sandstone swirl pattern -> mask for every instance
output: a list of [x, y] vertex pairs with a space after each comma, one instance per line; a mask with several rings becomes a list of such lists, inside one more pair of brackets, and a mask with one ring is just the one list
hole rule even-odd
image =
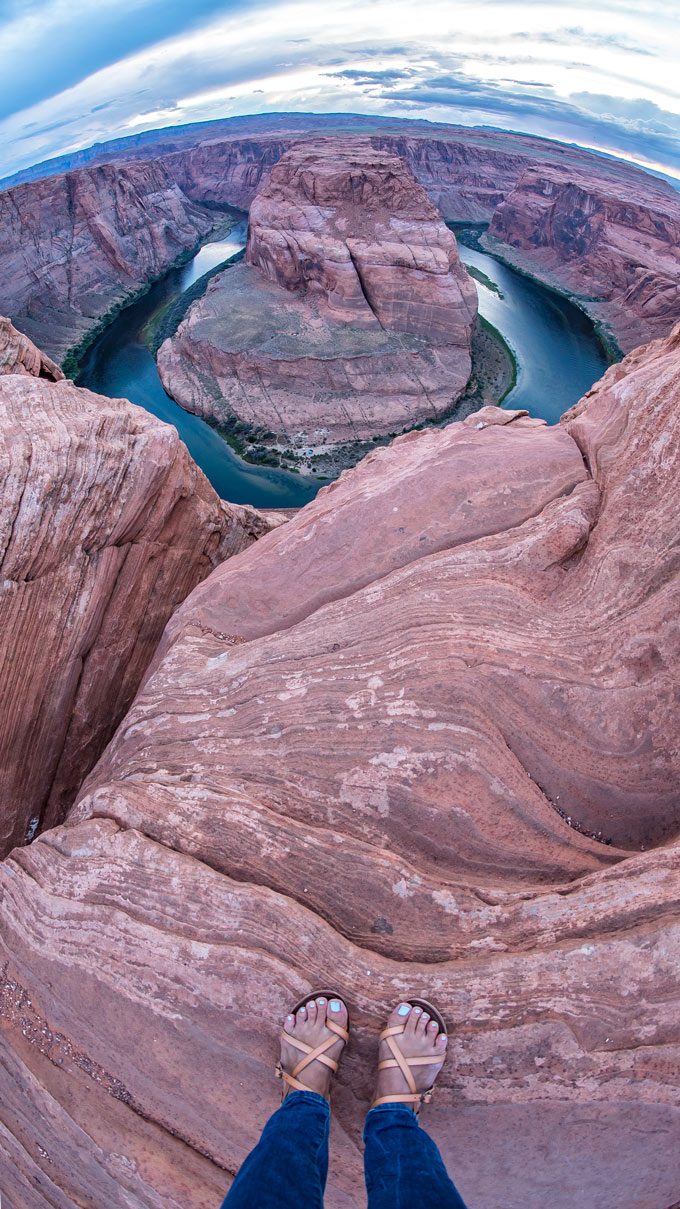
[[[109, 400], [64, 382], [39, 381], [29, 373], [0, 375], [0, 470], [3, 486], [0, 533], [0, 854], [60, 819], [129, 705], [171, 611], [211, 569], [271, 527], [254, 509], [223, 504], [190, 458], [175, 430], [123, 400]], [[34, 373], [61, 373], [23, 337], [19, 339], [22, 361]]]
[[662, 1209], [675, 1203], [680, 1182], [680, 951], [678, 541], [680, 330], [616, 365], [557, 428], [490, 409], [444, 431], [410, 434], [348, 472], [299, 515], [211, 574], [174, 615], [136, 699], [66, 821], [13, 855], [0, 867], [1, 1149], [6, 1194], [14, 1209], [95, 1204], [173, 1209], [214, 1206], [276, 1101], [274, 1032], [261, 1020], [280, 1016], [293, 996], [331, 980], [347, 994], [357, 1032], [338, 1080], [329, 1206], [354, 1206], [360, 1178], [360, 1129], [379, 1023], [392, 1000], [416, 991], [439, 1001], [452, 1025], [451, 1058], [428, 1122], [473, 1209]]
[[366, 140], [324, 139], [297, 143], [274, 167], [251, 206], [246, 263], [227, 270], [212, 281], [205, 297], [194, 304], [175, 337], [162, 345], [157, 362], [165, 388], [185, 408], [222, 423], [236, 419], [266, 429], [273, 440], [285, 446], [296, 440], [323, 447], [395, 432], [447, 412], [463, 392], [471, 372], [470, 342], [478, 302], [475, 288], [458, 256], [455, 238], [399, 156], [375, 150]]

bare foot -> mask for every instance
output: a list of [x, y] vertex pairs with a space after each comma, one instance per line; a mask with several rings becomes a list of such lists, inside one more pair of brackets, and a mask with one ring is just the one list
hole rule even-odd
[[[326, 1019], [343, 1028], [347, 1029], [348, 1015], [345, 1005], [340, 999], [332, 998], [328, 1000], [323, 996], [311, 999], [294, 1014], [287, 1016], [284, 1025], [284, 1031], [308, 1046], [315, 1048], [336, 1034], [326, 1026]], [[296, 1078], [308, 1089], [328, 1098], [333, 1071], [316, 1059], [303, 1069]], [[282, 1035], [281, 1046], [281, 1066], [289, 1075], [305, 1056], [305, 1052], [288, 1043]], [[338, 1062], [346, 1042], [339, 1037], [324, 1053], [330, 1058]], [[286, 1094], [293, 1089], [286, 1084]]]
[[[418, 1092], [425, 1092], [432, 1087], [443, 1065], [446, 1056], [447, 1036], [439, 1030], [437, 1022], [418, 1006], [403, 1002], [397, 1006], [388, 1019], [387, 1027], [404, 1026], [404, 1032], [392, 1038], [406, 1059], [417, 1057], [432, 1057], [432, 1063], [417, 1065], [410, 1068]], [[378, 1071], [375, 1101], [384, 1096], [398, 1096], [411, 1107], [419, 1106], [408, 1099], [410, 1091], [405, 1077], [397, 1065]], [[394, 1058], [393, 1053], [385, 1039], [379, 1046], [379, 1061]]]

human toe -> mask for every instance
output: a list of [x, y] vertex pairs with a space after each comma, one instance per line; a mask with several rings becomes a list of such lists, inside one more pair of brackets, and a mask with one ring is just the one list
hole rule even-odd
[[422, 1013], [422, 1009], [418, 1005], [414, 1005], [407, 1021], [404, 1031], [406, 1036], [410, 1036], [414, 1037], [418, 1035], [417, 1031]]
[[348, 1016], [347, 1007], [339, 997], [331, 997], [328, 1002], [327, 1006], [326, 1019], [333, 1022], [343, 1028], [347, 1028]]

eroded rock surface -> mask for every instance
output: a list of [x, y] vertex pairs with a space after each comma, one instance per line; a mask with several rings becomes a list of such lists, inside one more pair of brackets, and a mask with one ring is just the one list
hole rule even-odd
[[680, 317], [680, 196], [671, 186], [648, 177], [647, 182], [616, 180], [545, 166], [532, 166], [523, 173], [516, 185], [495, 210], [489, 230], [488, 246], [506, 256], [516, 263], [580, 297], [591, 314], [603, 322], [626, 352], [653, 338], [666, 335]]
[[171, 428], [123, 400], [109, 400], [61, 381], [55, 384], [16, 374], [0, 378], [0, 475], [3, 485], [0, 537], [0, 854], [60, 820], [130, 703], [171, 611], [212, 568], [271, 527], [254, 509], [231, 506], [220, 501]]
[[[666, 334], [677, 320], [677, 197], [672, 188], [634, 166], [548, 140], [504, 132], [346, 115], [276, 114], [150, 132], [75, 153], [42, 167], [48, 173], [60, 166], [62, 174], [14, 186], [0, 194], [0, 258], [8, 313], [43, 347], [58, 356], [112, 305], [162, 270], [210, 229], [211, 217], [202, 204], [248, 208], [281, 157], [301, 142], [324, 132], [340, 142], [357, 135], [369, 142], [377, 156], [398, 154], [447, 220], [488, 224], [501, 243], [493, 249], [550, 283], [580, 296], [626, 350], [645, 340]], [[68, 284], [71, 255], [83, 239], [83, 253], [72, 288]], [[586, 240], [589, 254], [574, 250]], [[13, 201], [24, 216], [19, 223]]]
[[41, 377], [51, 381], [61, 381], [64, 376], [59, 366], [43, 353], [22, 333], [18, 331], [6, 317], [0, 316], [0, 375], [9, 374], [24, 374], [35, 377]]
[[412, 433], [350, 471], [283, 527], [211, 574], [175, 614], [136, 700], [64, 825], [13, 855], [0, 869], [3, 1054], [0, 1076], [1, 1152], [8, 1165], [8, 1194], [18, 1209], [78, 1205], [84, 1187], [100, 1203], [214, 1206], [278, 1099], [272, 1074], [278, 1020], [297, 995], [330, 981], [348, 997], [355, 1032], [336, 1091], [329, 1206], [360, 1204], [360, 1135], [381, 1021], [393, 1001], [417, 992], [439, 1003], [451, 1025], [450, 1057], [427, 1123], [473, 1209], [655, 1209], [675, 1203], [680, 1182], [680, 914], [677, 494], [679, 483], [680, 329], [615, 366], [558, 428], [490, 409], [442, 432]]
[[211, 230], [215, 217], [188, 200], [160, 163], [136, 162], [125, 165], [101, 165], [21, 185], [0, 193], [0, 274], [2, 278], [2, 307], [20, 330], [58, 359], [114, 306], [169, 266]]
[[164, 386], [183, 407], [223, 423], [236, 420], [265, 429], [269, 442], [286, 448], [292, 443], [326, 447], [394, 432], [450, 410], [471, 375], [470, 343], [477, 302], [476, 290], [459, 259], [455, 239], [401, 160], [360, 140], [321, 140], [297, 144], [275, 165], [251, 208], [246, 262], [213, 279], [205, 297], [194, 304], [175, 337], [162, 346], [157, 360]]

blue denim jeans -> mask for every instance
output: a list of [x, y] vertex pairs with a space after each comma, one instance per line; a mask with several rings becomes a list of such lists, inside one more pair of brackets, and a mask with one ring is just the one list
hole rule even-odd
[[[328, 1168], [329, 1104], [322, 1096], [312, 1092], [293, 1091], [287, 1095], [281, 1106], [268, 1121], [257, 1145], [244, 1161], [223, 1203], [224, 1209], [322, 1209]], [[380, 1105], [367, 1113], [364, 1131], [364, 1166], [369, 1209], [465, 1209], [464, 1203], [448, 1175], [436, 1145], [420, 1126], [414, 1112], [406, 1105]]]

